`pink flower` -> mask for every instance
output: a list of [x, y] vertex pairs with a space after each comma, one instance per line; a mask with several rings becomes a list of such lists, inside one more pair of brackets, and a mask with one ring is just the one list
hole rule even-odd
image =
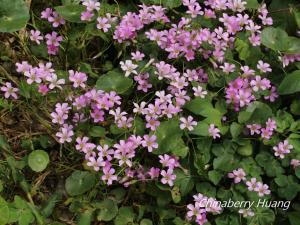
[[251, 217], [252, 217], [256, 214], [250, 209], [239, 209], [238, 213], [239, 212], [244, 218]]
[[4, 93], [4, 97], [6, 98], [10, 98], [11, 97], [15, 99], [18, 99], [17, 92], [20, 90], [17, 88], [12, 87], [12, 84], [10, 82], [6, 82], [5, 84], [6, 85], [1, 87], [1, 91], [5, 92]]
[[48, 17], [48, 21], [53, 24], [51, 25], [56, 28], [57, 27], [61, 25], [65, 24], [65, 20], [56, 12], [54, 11], [52, 14], [52, 16]]
[[214, 138], [212, 139], [220, 138], [220, 130], [217, 128], [216, 128], [214, 124], [210, 124], [208, 130], [209, 136], [211, 136]]
[[57, 111], [59, 112], [53, 112], [50, 114], [52, 118], [52, 123], [53, 123], [62, 124], [60, 125], [64, 124], [65, 120], [68, 118], [68, 114], [66, 114], [62, 112]]
[[273, 102], [277, 99], [275, 98], [278, 98], [278, 95], [276, 91], [276, 87], [273, 86], [271, 89], [270, 94], [266, 96], [264, 96], [264, 99], [271, 101], [269, 102]]
[[85, 83], [87, 80], [87, 76], [86, 74], [82, 72], [78, 72], [76, 71], [74, 72], [73, 70], [69, 70], [69, 79], [72, 83], [73, 81], [73, 87], [76, 88], [78, 87], [85, 88]]
[[266, 123], [266, 129], [269, 129], [271, 131], [275, 130], [277, 128], [276, 123], [276, 121], [271, 119], [272, 118], [269, 118]]
[[141, 143], [143, 147], [147, 147], [148, 151], [148, 152], [152, 152], [153, 150], [154, 149], [158, 148], [158, 145], [156, 141], [156, 136], [154, 135], [150, 136], [148, 135], [144, 135], [143, 138], [144, 139]]
[[250, 181], [247, 181], [246, 184], [248, 186], [248, 190], [250, 191], [254, 191], [255, 189], [256, 187], [257, 189], [257, 179], [255, 178], [251, 178]]
[[189, 211], [187, 212], [187, 216], [189, 219], [193, 219], [191, 218], [196, 217], [200, 214], [201, 214], [202, 211], [198, 205], [196, 205], [196, 206], [192, 204], [188, 204], [187, 207]]
[[224, 63], [224, 66], [220, 66], [220, 67], [223, 71], [225, 74], [233, 73], [235, 70], [235, 65], [234, 64]]
[[54, 31], [50, 34], [46, 34], [45, 39], [46, 37], [47, 42], [46, 40], [46, 44], [50, 46], [51, 45], [59, 47], [57, 46], [59, 46], [61, 41], [62, 41], [62, 36], [58, 36], [57, 32]]
[[180, 118], [181, 123], [180, 125], [180, 129], [182, 129], [182, 130], [186, 128], [190, 131], [192, 131], [197, 124], [197, 122], [195, 121], [193, 121], [193, 117], [192, 116], [188, 116], [188, 118], [187, 119], [183, 117]]
[[89, 11], [93, 11], [94, 10], [99, 11], [100, 9], [100, 3], [96, 0], [83, 0], [83, 3], [82, 3], [85, 7], [86, 5], [86, 9]]
[[91, 20], [94, 15], [95, 14], [91, 11], [87, 11], [89, 10], [82, 12], [81, 15], [80, 19], [83, 21], [91, 21]]
[[113, 159], [112, 155], [114, 155], [114, 150], [109, 148], [109, 146], [105, 144], [104, 146], [103, 144], [103, 147], [99, 145], [97, 147], [98, 152], [99, 150], [98, 155], [98, 156], [102, 158], [106, 158], [109, 162], [110, 161]]
[[247, 77], [248, 77], [255, 74], [255, 71], [254, 70], [249, 68], [249, 66], [242, 66], [241, 69], [243, 71], [243, 75]]
[[89, 138], [85, 136], [84, 137], [80, 138], [82, 137], [77, 137], [76, 140], [77, 143], [75, 147], [77, 151], [78, 150], [79, 151], [86, 152], [87, 145]]
[[38, 70], [35, 68], [34, 68], [30, 69], [31, 70], [25, 72], [24, 74], [27, 78], [28, 76], [27, 82], [28, 84], [37, 83], [41, 83], [42, 80], [41, 79], [38, 73]]
[[94, 120], [95, 123], [102, 122], [104, 121], [104, 113], [105, 115], [104, 111], [96, 109], [91, 112], [91, 116]]
[[290, 163], [295, 169], [297, 167], [300, 166], [300, 160], [294, 159], [292, 159]]
[[245, 175], [246, 177], [246, 175], [245, 171], [241, 168], [240, 168], [236, 170], [235, 169], [232, 173], [228, 173], [228, 177], [230, 178], [234, 178], [234, 183], [239, 183], [243, 180], [246, 180]]
[[290, 153], [290, 150], [294, 149], [293, 148], [293, 146], [288, 143], [288, 140], [284, 140], [284, 141], [279, 143], [278, 146], [274, 146], [273, 149], [275, 151], [274, 155], [277, 157], [281, 158], [282, 160], [285, 156], [285, 155]]
[[173, 175], [173, 170], [171, 169], [166, 170], [168, 171], [162, 170], [161, 172], [162, 178], [161, 180], [162, 184], [168, 184], [169, 186], [173, 186], [174, 184], [174, 180], [176, 179], [176, 175], [174, 173]]
[[261, 136], [264, 140], [265, 139], [269, 140], [271, 137], [273, 133], [272, 131], [266, 128], [262, 128], [261, 131]]
[[111, 185], [113, 181], [116, 181], [117, 180], [117, 176], [115, 174], [114, 176], [115, 170], [114, 168], [104, 168], [103, 171], [104, 175], [101, 178], [101, 180], [105, 182], [107, 185]]
[[261, 198], [262, 197], [265, 195], [269, 195], [271, 193], [269, 189], [269, 186], [266, 184], [260, 183], [262, 182], [257, 182], [257, 185], [255, 189], [254, 189], [258, 194]]
[[250, 83], [250, 84], [252, 87], [253, 91], [258, 92], [256, 91], [262, 90], [266, 90], [272, 87], [271, 86], [271, 85], [269, 80], [265, 78], [263, 79], [262, 80], [260, 76], [255, 76], [255, 80], [252, 80]]
[[100, 167], [104, 167], [105, 165], [105, 164], [102, 158], [89, 157], [88, 159], [87, 166], [92, 167], [94, 167], [92, 168], [96, 171], [99, 171]]
[[202, 98], [206, 98], [204, 97], [206, 96], [208, 92], [204, 90], [203, 89], [201, 86], [196, 86], [198, 87], [194, 87], [192, 88], [194, 92], [194, 96]]
[[174, 169], [177, 165], [177, 163], [175, 159], [175, 158], [172, 157], [166, 154], [162, 155], [164, 156], [160, 155], [159, 154], [160, 161], [159, 161], [162, 165], [164, 167], [169, 167], [170, 169]]
[[52, 15], [53, 11], [54, 10], [50, 8], [46, 8], [45, 10], [41, 12], [41, 18], [43, 19], [47, 19], [48, 21], [48, 18]]
[[37, 43], [39, 45], [41, 40], [43, 40], [43, 36], [42, 38], [41, 33], [39, 30], [34, 31], [36, 30], [31, 30], [30, 32], [31, 36], [30, 34], [30, 40]]
[[271, 70], [270, 65], [271, 64], [265, 63], [261, 60], [259, 60], [257, 65], [257, 69], [258, 69], [263, 73], [272, 72], [272, 68]]
[[16, 71], [19, 73], [25, 73], [25, 72], [30, 70], [32, 67], [27, 61], [23, 61], [20, 63], [16, 63], [16, 68], [17, 66]]
[[142, 61], [145, 56], [144, 54], [139, 51], [135, 51], [137, 52], [133, 52], [131, 53], [132, 59], [133, 60], [138, 61]]
[[38, 88], [38, 92], [42, 94], [42, 95], [46, 95], [47, 94], [49, 90], [47, 85], [43, 84], [40, 84]]
[[160, 169], [159, 168], [151, 167], [148, 173], [148, 175], [149, 175], [151, 179], [155, 179], [159, 177], [160, 173]]
[[109, 28], [111, 28], [111, 24], [109, 22], [107, 18], [103, 17], [98, 17], [97, 20], [97, 29], [102, 30], [103, 30], [104, 33], [108, 32]]
[[46, 80], [50, 83], [49, 85], [49, 89], [54, 89], [56, 87], [60, 89], [62, 89], [61, 85], [64, 84], [65, 84], [65, 80], [63, 79], [58, 79], [56, 74], [53, 74], [48, 76], [47, 75]]
[[63, 144], [63, 143], [68, 142], [72, 142], [72, 137], [74, 134], [73, 130], [73, 126], [69, 126], [65, 124], [64, 125], [60, 130], [60, 131], [56, 133], [56, 136], [59, 137], [59, 142]]
[[254, 46], [260, 46], [261, 42], [260, 35], [258, 35], [252, 34], [249, 38], [250, 43]]
[[250, 125], [246, 125], [248, 126], [246, 127], [250, 129], [250, 133], [251, 135], [260, 134], [261, 125], [259, 124], [248, 124]]

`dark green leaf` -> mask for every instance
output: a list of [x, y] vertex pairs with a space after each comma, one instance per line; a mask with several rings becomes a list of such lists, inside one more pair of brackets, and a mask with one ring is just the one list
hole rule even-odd
[[259, 8], [259, 4], [257, 0], [246, 0], [247, 4], [246, 3], [246, 8], [251, 9], [258, 9]]
[[0, 196], [0, 224], [7, 224], [9, 220], [9, 216], [10, 212], [9, 213], [9, 208], [6, 201]]
[[174, 183], [175, 186], [179, 187], [180, 192], [182, 196], [184, 196], [188, 194], [193, 188], [194, 186], [194, 182], [190, 174], [186, 173], [183, 171], [179, 169], [175, 169], [176, 179]]
[[76, 5], [73, 4], [69, 5], [59, 6], [55, 7], [55, 9], [58, 13], [61, 16], [66, 20], [72, 22], [82, 22], [80, 18], [81, 17], [81, 13], [85, 11], [85, 6], [81, 5]]
[[106, 199], [101, 202], [96, 204], [96, 208], [100, 209], [100, 211], [97, 216], [98, 221], [110, 221], [116, 216], [118, 212], [118, 208], [116, 203], [113, 201], [109, 199]]
[[243, 126], [235, 122], [233, 122], [230, 126], [230, 132], [233, 138], [237, 138], [242, 131], [243, 127]]
[[93, 174], [86, 171], [74, 171], [71, 176], [69, 176], [66, 180], [65, 187], [68, 194], [72, 196], [80, 195], [88, 191], [94, 187], [96, 183], [96, 176]]
[[48, 153], [42, 150], [36, 150], [32, 152], [31, 152], [28, 157], [28, 164], [31, 169], [36, 172], [40, 172], [44, 170], [47, 166], [49, 162], [49, 158]]
[[119, 210], [119, 212], [117, 216], [114, 221], [114, 224], [117, 225], [126, 225], [132, 223], [133, 223], [135, 216], [135, 215], [132, 208], [130, 207], [121, 207]]
[[119, 94], [121, 94], [127, 91], [133, 84], [132, 78], [131, 80], [130, 78], [123, 76], [125, 75], [117, 70], [113, 70], [99, 77], [96, 84], [96, 88], [105, 91], [115, 91]]
[[211, 170], [213, 171], [209, 171], [208, 174], [209, 179], [213, 184], [217, 185], [220, 181], [222, 179], [223, 175], [222, 173], [216, 170]]
[[292, 94], [300, 91], [300, 70], [297, 70], [290, 74], [286, 75], [282, 82], [281, 83], [278, 89], [278, 93], [281, 95], [283, 95]]
[[142, 219], [140, 223], [140, 225], [153, 225], [152, 221], [148, 219]]
[[90, 136], [95, 137], [105, 137], [105, 128], [104, 128], [100, 126], [94, 126], [90, 129], [89, 134]]
[[269, 48], [273, 50], [284, 51], [288, 49], [289, 45], [287, 41], [288, 37], [289, 38], [287, 33], [283, 30], [279, 28], [269, 27], [268, 27], [264, 29], [261, 34], [261, 40], [262, 44]]
[[251, 103], [246, 109], [246, 110], [239, 113], [238, 118], [239, 123], [246, 123], [244, 122], [251, 123], [258, 123], [262, 124], [266, 122], [268, 118], [271, 118], [273, 114], [272, 113], [272, 109], [266, 104], [259, 102], [256, 101], [256, 102]]
[[14, 32], [19, 30], [25, 27], [29, 18], [29, 11], [25, 4], [26, 3], [22, 0], [1, 0], [0, 3], [0, 32]]

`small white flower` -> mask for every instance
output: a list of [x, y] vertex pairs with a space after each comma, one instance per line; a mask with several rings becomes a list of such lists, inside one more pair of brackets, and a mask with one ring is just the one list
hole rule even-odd
[[51, 89], [55, 89], [53, 88], [57, 87], [61, 89], [63, 88], [59, 85], [65, 84], [65, 80], [63, 79], [59, 79], [59, 81], [56, 74], [53, 74], [48, 76], [47, 75], [46, 79], [49, 83], [50, 81], [49, 88]]
[[206, 94], [207, 96], [207, 91], [203, 90], [204, 89], [200, 86], [196, 87], [193, 87], [194, 95], [197, 97], [205, 98]]
[[188, 116], [188, 118], [187, 119], [183, 117], [180, 118], [181, 123], [180, 125], [180, 129], [182, 129], [182, 130], [186, 128], [190, 131], [192, 131], [197, 124], [197, 122], [195, 121], [193, 121], [193, 117], [192, 116]]
[[120, 62], [121, 68], [122, 70], [126, 72], [125, 75], [127, 77], [132, 73], [137, 74], [137, 71], [135, 69], [139, 66], [137, 65], [132, 63], [132, 60], [126, 60], [125, 63], [122, 61]]

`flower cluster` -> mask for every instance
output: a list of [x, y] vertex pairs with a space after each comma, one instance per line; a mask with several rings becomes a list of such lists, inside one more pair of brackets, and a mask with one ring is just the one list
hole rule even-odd
[[287, 67], [290, 64], [294, 62], [296, 62], [300, 61], [300, 54], [289, 54], [285, 55], [281, 57], [278, 58], [282, 61], [283, 64], [283, 67]]
[[99, 11], [100, 9], [100, 3], [96, 0], [82, 0], [82, 5], [84, 5], [86, 9], [85, 11], [81, 13], [81, 20], [84, 21], [91, 21], [91, 20], [94, 15], [94, 11]]
[[253, 191], [255, 192], [261, 197], [265, 195], [269, 195], [271, 193], [267, 184], [264, 184], [256, 179], [257, 178], [252, 178], [249, 180], [246, 179], [246, 175], [245, 171], [241, 168], [236, 169], [238, 170], [233, 170], [233, 172], [229, 173], [228, 172], [228, 177], [234, 179], [234, 183], [239, 183], [242, 181], [246, 184], [249, 191]]
[[27, 83], [31, 85], [32, 84], [36, 84], [40, 85], [38, 91], [42, 94], [44, 95], [48, 93], [49, 89], [51, 90], [55, 88], [60, 88], [61, 90], [62, 86], [60, 86], [65, 84], [65, 79], [59, 79], [55, 71], [52, 67], [52, 63], [50, 62], [46, 63], [39, 63], [39, 65], [35, 67], [31, 66], [27, 61], [23, 61], [20, 63], [16, 63], [17, 71], [18, 73], [22, 73], [26, 78], [27, 76]]
[[[63, 39], [61, 35], [60, 37], [57, 32], [53, 31], [54, 32], [45, 35], [46, 42], [49, 56], [50, 55], [57, 55], [59, 50], [60, 43], [61, 43]], [[40, 31], [38, 30], [31, 30], [30, 33], [30, 40], [34, 42], [39, 45], [44, 38]]]
[[[163, 169], [152, 167], [146, 172], [143, 166], [134, 161], [135, 156], [139, 153], [139, 148], [147, 148], [147, 152], [151, 152], [158, 147], [155, 135], [144, 135], [144, 137], [132, 135], [126, 140], [120, 140], [119, 143], [115, 144], [111, 148], [108, 144], [100, 145], [96, 145], [88, 140], [90, 139], [85, 136], [76, 138], [76, 144], [75, 149], [85, 154], [85, 158], [87, 161], [87, 165], [91, 167], [96, 171], [101, 171], [103, 174], [101, 178], [107, 185], [111, 185], [113, 181], [117, 181], [126, 187], [135, 182], [158, 179], [161, 174], [161, 183], [173, 186], [176, 176], [173, 171], [179, 165], [178, 158], [167, 155], [168, 154], [159, 155], [159, 161], [161, 164]], [[116, 169], [113, 165], [119, 165]], [[118, 170], [118, 175], [114, 174]], [[123, 174], [122, 171], [126, 171]]]
[[44, 19], [48, 20], [48, 22], [50, 22], [54, 28], [59, 27], [61, 25], [65, 24], [65, 20], [54, 10], [50, 8], [46, 8], [45, 10], [41, 12], [41, 18]]
[[[238, 111], [242, 108], [249, 105], [252, 102], [258, 99], [263, 96], [265, 100], [268, 100], [273, 103], [278, 96], [276, 92], [276, 87], [272, 86], [270, 80], [269, 80], [258, 75], [254, 76], [255, 71], [246, 66], [241, 68], [243, 72], [242, 76], [246, 76], [245, 78], [239, 77], [233, 81], [229, 83], [229, 86], [225, 89], [227, 102], [229, 104], [233, 104], [235, 110]], [[258, 64], [259, 70], [264, 71], [268, 71], [269, 67], [264, 64]]]
[[266, 127], [264, 128], [259, 124], [248, 124], [247, 127], [250, 131], [250, 135], [260, 134], [263, 139], [269, 140], [273, 134], [273, 133], [276, 129], [277, 128], [276, 121], [270, 118], [269, 118], [266, 123]]
[[133, 39], [137, 36], [137, 32], [143, 28], [144, 28], [144, 26], [154, 22], [165, 22], [163, 23], [170, 22], [168, 18], [165, 14], [165, 8], [164, 8], [160, 6], [152, 5], [154, 6], [139, 5], [140, 9], [138, 14], [136, 13], [129, 12], [124, 16], [122, 17], [121, 22], [117, 25], [113, 38], [119, 42], [120, 43], [124, 42], [124, 41]]
[[[41, 62], [35, 67], [25, 60], [16, 64], [16, 71], [24, 76], [26, 83], [36, 89], [44, 97], [52, 108], [47, 117], [56, 128], [55, 139], [62, 145], [73, 146], [82, 156], [85, 165], [98, 174], [102, 184], [106, 185], [119, 184], [127, 187], [138, 182], [142, 183], [153, 182], [171, 191], [182, 188], [180, 177], [180, 171], [192, 170], [188, 179], [194, 180], [196, 172], [204, 179], [198, 166], [206, 168], [212, 164], [216, 170], [213, 156], [219, 157], [215, 152], [221, 144], [225, 149], [228, 139], [235, 147], [242, 129], [240, 118], [236, 119], [237, 113], [247, 108], [246, 111], [264, 102], [275, 102], [278, 97], [276, 86], [279, 79], [273, 79], [279, 68], [269, 64], [272, 58], [258, 47], [254, 48], [266, 56], [251, 62], [244, 60], [240, 51], [234, 51], [240, 43], [244, 43], [246, 49], [261, 45], [261, 33], [264, 27], [272, 25], [274, 21], [268, 15], [266, 4], [261, 3], [257, 11], [248, 10], [246, 0], [182, 0], [178, 11], [167, 12], [168, 4], [162, 1], [161, 5], [140, 5], [136, 12], [124, 12], [122, 7], [117, 11], [101, 8], [109, 2], [101, 3], [97, 0], [82, 0], [77, 2], [79, 7], [85, 10], [77, 14], [80, 24], [63, 26], [62, 30], [48, 31], [44, 34], [34, 26], [36, 30], [30, 30], [28, 37], [35, 45], [46, 44], [50, 62]], [[87, 28], [81, 37], [88, 40], [87, 45], [89, 50], [94, 40], [100, 37], [104, 39], [109, 38], [114, 42], [100, 44], [96, 49], [99, 54], [93, 58], [88, 54], [82, 54], [82, 62], [70, 66], [68, 51], [63, 44], [70, 39], [67, 34], [71, 26], [77, 32], [77, 27], [84, 28], [87, 23]], [[186, 221], [193, 221], [201, 225], [207, 222], [207, 213], [218, 214], [222, 212], [222, 208], [217, 200], [199, 193], [193, 196], [195, 202], [187, 205]], [[273, 118], [269, 118], [264, 125], [251, 119], [246, 122], [247, 133], [254, 137], [246, 141], [253, 145], [251, 141], [257, 137], [265, 144], [273, 143], [279, 133], [275, 134], [278, 125]], [[236, 184], [242, 184], [260, 197], [270, 194], [269, 186], [256, 177], [249, 177], [234, 159], [236, 169], [226, 175]], [[47, 20], [55, 28], [65, 24], [65, 20], [54, 9], [46, 8], [41, 14], [41, 18]], [[287, 134], [286, 139], [273, 146], [275, 156], [283, 160], [294, 147], [288, 142], [289, 138]], [[18, 99], [19, 89], [9, 82], [3, 82], [0, 89], [6, 98]], [[280, 57], [284, 68], [293, 62], [300, 61], [300, 54], [285, 54]], [[110, 77], [111, 69], [91, 62], [98, 57], [117, 67], [112, 70], [114, 74]], [[53, 57], [59, 54], [60, 49], [65, 50], [66, 60], [64, 67], [56, 65], [60, 58]], [[241, 209], [237, 212], [244, 217], [252, 217], [255, 213], [250, 209]], [[289, 162], [295, 169], [300, 166], [300, 161], [297, 156]], [[149, 54], [149, 46], [142, 46], [145, 41], [155, 48], [159, 54]], [[122, 85], [127, 86], [122, 91], [114, 81], [115, 76]], [[194, 155], [195, 146], [204, 156], [199, 158]], [[242, 157], [243, 153], [239, 151], [231, 156], [236, 159]], [[72, 46], [78, 43], [77, 37], [67, 44]], [[95, 74], [108, 73], [98, 79]], [[163, 145], [173, 138], [175, 143]], [[101, 79], [108, 77], [109, 81], [101, 83]], [[106, 51], [114, 49], [108, 57]], [[207, 144], [205, 152], [200, 148]], [[278, 101], [272, 108], [275, 112]], [[84, 69], [84, 64], [92, 66]], [[63, 68], [62, 72], [53, 68]], [[174, 120], [177, 125], [173, 128]]]
[[288, 143], [288, 140], [284, 140], [284, 141], [279, 143], [278, 145], [273, 147], [274, 153], [275, 156], [281, 158], [282, 160], [285, 156], [285, 155], [290, 153], [290, 150], [294, 149], [293, 148], [293, 146]]
[[188, 204], [187, 207], [188, 211], [186, 216], [189, 221], [194, 220], [197, 224], [202, 225], [206, 223], [207, 221], [206, 214], [209, 213], [217, 214], [221, 213], [222, 209], [220, 206], [219, 202], [214, 198], [205, 196], [203, 194], [199, 193], [198, 194], [193, 196], [194, 200], [194, 204]]

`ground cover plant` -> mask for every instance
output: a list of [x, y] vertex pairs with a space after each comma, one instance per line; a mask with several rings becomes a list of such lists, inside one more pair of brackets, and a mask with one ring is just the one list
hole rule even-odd
[[0, 172], [0, 224], [59, 224], [172, 225], [205, 224], [228, 225], [269, 225], [273, 224], [300, 225], [299, 182], [300, 174], [300, 6], [297, 0], [128, 0], [81, 0], [46, 1], [42, 0], [0, 0]]

